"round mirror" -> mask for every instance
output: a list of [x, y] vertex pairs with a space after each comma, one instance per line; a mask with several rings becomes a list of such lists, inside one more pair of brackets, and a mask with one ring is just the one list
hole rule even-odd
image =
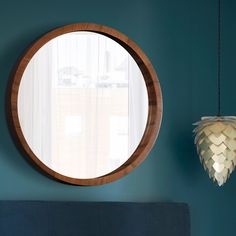
[[162, 103], [160, 87], [154, 70], [144, 53], [131, 41], [124, 35], [110, 28], [93, 24], [74, 24], [57, 29], [47, 34], [41, 38], [29, 49], [21, 60], [15, 72], [11, 89], [11, 114], [14, 130], [23, 149], [36, 164], [50, 175], [62, 181], [74, 184], [85, 185], [94, 185], [106, 183], [119, 178], [128, 173], [142, 161], [147, 155], [155, 141], [161, 122]]

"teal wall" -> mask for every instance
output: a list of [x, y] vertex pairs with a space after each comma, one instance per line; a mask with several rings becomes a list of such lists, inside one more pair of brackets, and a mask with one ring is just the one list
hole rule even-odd
[[[0, 103], [0, 199], [15, 200], [65, 200], [88, 201], [168, 201], [187, 202], [191, 210], [193, 236], [216, 236], [235, 235], [236, 211], [236, 174], [235, 172], [223, 188], [219, 188], [210, 181], [199, 162], [193, 143], [192, 124], [202, 116], [216, 114], [216, 1], [210, 0], [105, 0], [95, 1], [69, 0], [65, 1], [55, 0], [7, 0], [0, 3]], [[164, 108], [163, 121], [159, 137], [147, 160], [139, 167], [129, 175], [113, 183], [95, 187], [84, 187], [72, 186], [56, 182], [44, 176], [33, 169], [18, 152], [10, 137], [4, 112], [5, 92], [10, 72], [17, 59], [31, 42], [44, 33], [56, 27], [74, 22], [93, 22], [113, 27], [126, 34], [138, 44], [146, 53], [152, 62], [158, 73], [163, 92]], [[235, 91], [236, 83], [235, 74], [236, 56], [236, 33], [235, 29], [236, 19], [236, 2], [232, 0], [222, 1], [223, 33], [223, 80], [222, 85], [223, 95], [222, 99], [223, 113], [227, 115], [234, 115], [236, 110], [235, 106], [236, 100]]]

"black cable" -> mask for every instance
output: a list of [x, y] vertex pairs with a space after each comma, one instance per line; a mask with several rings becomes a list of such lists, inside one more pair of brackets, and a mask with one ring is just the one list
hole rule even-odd
[[220, 116], [221, 114], [221, 4], [220, 0], [218, 0], [218, 26], [217, 28], [218, 40], [217, 59], [217, 81], [218, 99], [218, 114], [216, 115]]

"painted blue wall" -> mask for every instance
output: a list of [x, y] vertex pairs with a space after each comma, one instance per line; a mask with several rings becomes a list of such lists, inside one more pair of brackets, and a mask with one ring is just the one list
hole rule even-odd
[[[36, 1], [24, 0], [9, 0], [0, 2], [0, 103], [0, 199], [15, 200], [27, 199], [93, 201], [172, 201], [187, 202], [191, 209], [193, 236], [213, 236], [234, 235], [236, 219], [236, 172], [222, 189], [214, 185], [208, 178], [198, 160], [193, 143], [192, 124], [204, 115], [214, 115], [216, 111], [216, 0], [121, 0], [117, 1], [107, 0], [94, 1], [70, 0], [65, 1], [55, 0], [40, 0]], [[52, 180], [35, 171], [18, 152], [11, 139], [8, 131], [4, 108], [6, 87], [10, 72], [17, 59], [28, 45], [39, 36], [56, 27], [74, 22], [93, 22], [113, 27], [126, 34], [132, 39], [146, 52], [157, 71], [162, 86], [164, 105], [164, 117], [159, 137], [147, 160], [139, 167], [129, 175], [113, 183], [102, 186], [92, 187], [82, 187], [66, 185]], [[236, 36], [235, 26], [236, 22], [236, 2], [232, 0], [222, 1], [223, 33], [223, 79], [222, 86], [223, 92], [222, 103], [224, 115], [234, 115], [236, 110], [236, 98], [235, 94]]]

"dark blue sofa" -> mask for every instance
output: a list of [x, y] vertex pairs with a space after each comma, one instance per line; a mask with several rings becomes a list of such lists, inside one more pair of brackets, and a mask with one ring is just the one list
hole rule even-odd
[[0, 235], [3, 236], [190, 236], [190, 218], [188, 206], [186, 204], [172, 203], [133, 203], [99, 202], [55, 202], [33, 201], [0, 201]]

